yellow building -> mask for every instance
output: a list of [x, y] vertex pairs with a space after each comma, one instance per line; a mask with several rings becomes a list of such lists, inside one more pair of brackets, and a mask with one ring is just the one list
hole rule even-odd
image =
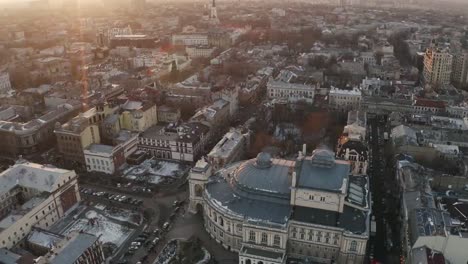
[[158, 120], [157, 115], [157, 109], [156, 104], [148, 102], [128, 101], [122, 107], [123, 112], [120, 116], [120, 129], [126, 129], [126, 130], [142, 132], [152, 126], [157, 124]]
[[63, 125], [57, 124], [54, 132], [57, 138], [57, 146], [59, 153], [61, 153], [64, 160], [70, 162], [75, 162], [81, 164], [85, 164], [83, 150], [92, 144], [96, 144], [101, 143], [101, 140], [99, 130], [99, 125], [107, 116], [112, 114], [117, 111], [118, 108], [113, 108], [106, 104], [102, 104], [83, 113], [81, 113]]

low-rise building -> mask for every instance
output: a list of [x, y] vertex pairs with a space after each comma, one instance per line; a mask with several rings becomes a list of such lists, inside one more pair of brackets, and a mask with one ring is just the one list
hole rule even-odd
[[353, 88], [352, 90], [337, 89], [339, 88], [331, 87], [329, 94], [329, 108], [338, 111], [346, 112], [359, 109], [361, 104], [362, 96], [361, 90], [357, 88]]
[[179, 34], [176, 34], [172, 35], [172, 44], [174, 45], [193, 46], [197, 46], [201, 45], [204, 46], [208, 46], [209, 42], [208, 41], [208, 34], [204, 33], [183, 33]]
[[80, 232], [75, 232], [70, 234], [53, 248], [48, 254], [42, 257], [39, 257], [35, 263], [40, 264], [80, 264], [84, 263], [89, 264], [101, 264], [105, 263], [105, 258], [102, 246], [102, 242], [100, 242], [99, 238], [91, 234]]
[[158, 121], [164, 123], [176, 123], [180, 120], [181, 116], [180, 108], [171, 107], [164, 105], [159, 107], [158, 107], [157, 111]]
[[62, 104], [58, 106], [56, 109], [48, 112], [44, 115], [25, 123], [8, 121], [0, 121], [0, 141], [2, 142], [2, 146], [0, 149], [0, 154], [11, 157], [16, 157], [19, 155], [30, 155], [49, 148], [55, 143], [54, 128], [57, 122], [64, 122], [77, 113], [81, 109], [81, 105]]
[[233, 162], [240, 160], [248, 147], [250, 143], [250, 132], [244, 133], [237, 129], [231, 129], [215, 146], [210, 152], [207, 156], [208, 161], [215, 171]]
[[279, 75], [275, 78], [271, 77], [270, 78], [267, 84], [267, 96], [271, 99], [284, 100], [293, 103], [301, 101], [312, 104], [314, 99], [315, 93], [315, 89], [317, 88], [317, 84], [305, 76], [301, 76], [292, 71], [288, 70], [282, 70]]
[[3, 248], [10, 249], [25, 238], [30, 232], [32, 227], [47, 228], [51, 226], [66, 214], [65, 213], [79, 202], [80, 198], [77, 181], [77, 177], [76, 172], [43, 165], [32, 163], [21, 160], [14, 165], [0, 174], [0, 195], [3, 197], [0, 205], [0, 241]]
[[5, 72], [0, 72], [0, 94], [5, 94], [9, 93], [12, 89], [9, 73]]
[[120, 119], [121, 129], [126, 129], [131, 131], [135, 131], [142, 132], [152, 126], [157, 124], [158, 119], [157, 114], [157, 109], [156, 104], [149, 102], [131, 101], [127, 101], [121, 108], [123, 112], [122, 113]]
[[157, 125], [150, 128], [140, 134], [138, 148], [157, 158], [191, 162], [195, 162], [200, 157], [210, 135], [210, 128], [203, 124], [195, 122], [180, 125], [174, 124], [170, 124], [166, 126], [161, 126]]
[[186, 48], [186, 52], [190, 58], [208, 58], [212, 57], [214, 52], [216, 48], [215, 47], [205, 46], [187, 46]]
[[125, 162], [125, 157], [123, 147], [120, 145], [114, 146], [98, 144], [92, 144], [83, 151], [86, 163], [86, 167], [88, 171], [102, 172], [108, 174], [114, 174], [118, 168], [120, 168]]

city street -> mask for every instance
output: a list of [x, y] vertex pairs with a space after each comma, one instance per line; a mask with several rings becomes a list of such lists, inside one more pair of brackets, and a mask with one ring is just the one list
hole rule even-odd
[[399, 203], [398, 186], [395, 177], [393, 157], [391, 153], [385, 153], [385, 144], [384, 135], [386, 127], [384, 119], [380, 118], [370, 119], [370, 136], [369, 140], [370, 144], [371, 162], [370, 178], [373, 202], [372, 212], [375, 217], [376, 225], [376, 236], [370, 240], [372, 252], [375, 259], [382, 263], [399, 263], [400, 242], [399, 235], [400, 230], [398, 221]]

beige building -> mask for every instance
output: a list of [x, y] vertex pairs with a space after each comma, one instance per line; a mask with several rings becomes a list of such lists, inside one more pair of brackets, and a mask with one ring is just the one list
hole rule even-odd
[[331, 87], [329, 94], [329, 107], [334, 110], [348, 112], [346, 111], [356, 110], [360, 108], [362, 99], [362, 93], [360, 89], [354, 88], [351, 90], [337, 89], [339, 88]]
[[231, 163], [240, 160], [248, 147], [250, 139], [250, 132], [244, 133], [238, 129], [231, 128], [231, 130], [223, 136], [223, 137], [215, 146], [210, 152], [207, 156], [209, 162], [212, 166], [214, 170], [218, 170]]
[[132, 101], [128, 101], [121, 107], [122, 111], [120, 118], [121, 129], [126, 129], [126, 130], [142, 132], [152, 126], [157, 124], [158, 121], [156, 104], [149, 102]]
[[158, 107], [157, 112], [158, 121], [164, 123], [175, 123], [179, 121], [181, 117], [181, 113], [179, 108], [170, 107], [165, 105]]
[[10, 249], [24, 239], [31, 230], [32, 226], [46, 229], [52, 225], [64, 216], [65, 212], [71, 208], [80, 201], [80, 197], [78, 189], [77, 176], [74, 171], [65, 170], [38, 164], [31, 163], [24, 161], [19, 162], [0, 174], [1, 219], [0, 224], [0, 243], [3, 248]]
[[467, 51], [456, 54], [455, 53], [453, 57], [452, 74], [451, 76], [453, 84], [462, 87], [466, 86], [468, 83], [468, 51]]
[[370, 204], [368, 187], [368, 179], [365, 175], [357, 177], [349, 175], [349, 162], [334, 159], [334, 152], [322, 149], [313, 151], [312, 156], [305, 157], [301, 155], [296, 161], [271, 158], [268, 153], [261, 153], [254, 159], [232, 164], [214, 174], [209, 164], [201, 159], [192, 170], [189, 179], [190, 200], [189, 211], [203, 213], [206, 229], [210, 236], [226, 248], [239, 253], [239, 264], [285, 263], [289, 259], [307, 259], [315, 263], [364, 263], [367, 242], [369, 238]]
[[79, 164], [85, 164], [83, 150], [92, 144], [97, 144], [101, 142], [99, 130], [99, 124], [109, 115], [115, 112], [118, 108], [113, 108], [106, 104], [103, 104], [82, 113], [62, 125], [58, 123], [54, 131], [57, 139], [57, 147], [59, 152], [65, 161], [75, 162]]
[[49, 148], [55, 143], [55, 137], [53, 133], [56, 122], [63, 122], [67, 120], [77, 113], [81, 109], [81, 105], [77, 104], [62, 104], [55, 109], [38, 118], [33, 119], [26, 123], [9, 121], [0, 121], [0, 142], [2, 142], [0, 149], [0, 154], [16, 158], [19, 155], [30, 155]]
[[453, 55], [450, 54], [448, 49], [432, 48], [427, 48], [424, 58], [424, 67], [423, 74], [424, 80], [426, 84], [435, 85], [446, 85], [450, 84], [451, 77], [452, 71]]

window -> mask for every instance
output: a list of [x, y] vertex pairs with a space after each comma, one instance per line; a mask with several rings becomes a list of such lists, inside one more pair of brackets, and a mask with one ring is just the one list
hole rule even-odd
[[261, 243], [263, 244], [267, 244], [268, 242], [268, 237], [266, 233], [262, 233], [261, 238]]
[[351, 241], [349, 251], [354, 252], [358, 251], [357, 250], [357, 242], [355, 241]]
[[322, 202], [326, 201], [325, 200], [325, 197], [321, 197], [320, 200]]
[[254, 242], [255, 242], [256, 238], [256, 233], [254, 231], [250, 231], [249, 234], [249, 241]]
[[278, 246], [279, 247], [281, 243], [281, 239], [279, 235], [275, 235], [274, 237], [274, 241], [273, 242], [274, 246]]

